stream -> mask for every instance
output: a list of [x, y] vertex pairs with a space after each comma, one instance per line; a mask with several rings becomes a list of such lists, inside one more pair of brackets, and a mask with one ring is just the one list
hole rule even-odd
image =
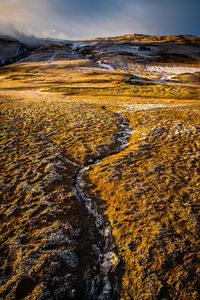
[[132, 130], [130, 129], [128, 120], [123, 118], [120, 114], [121, 123], [119, 132], [116, 139], [119, 144], [118, 148], [108, 154], [89, 161], [79, 166], [76, 172], [74, 179], [74, 184], [76, 197], [78, 198], [93, 218], [95, 223], [94, 234], [100, 239], [94, 244], [90, 247], [95, 251], [96, 255], [96, 264], [95, 268], [99, 272], [93, 272], [93, 277], [90, 281], [90, 286], [87, 292], [90, 299], [98, 299], [102, 300], [107, 299], [119, 299], [119, 277], [120, 259], [117, 253], [117, 248], [115, 244], [114, 239], [112, 235], [112, 230], [110, 226], [106, 223], [102, 215], [98, 211], [98, 209], [94, 202], [84, 191], [84, 187], [86, 184], [83, 179], [84, 173], [88, 171], [89, 167], [93, 166], [101, 161], [105, 158], [112, 156], [121, 152], [127, 145], [129, 136]]

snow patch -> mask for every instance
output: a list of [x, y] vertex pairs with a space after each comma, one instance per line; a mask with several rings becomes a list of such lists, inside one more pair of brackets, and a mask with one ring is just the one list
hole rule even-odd
[[111, 65], [107, 64], [105, 64], [101, 63], [101, 60], [97, 61], [97, 64], [101, 67], [105, 69], [107, 69], [111, 71], [115, 71], [115, 70]]
[[55, 59], [56, 53], [58, 51], [54, 50], [54, 52], [52, 56], [48, 62], [50, 63], [51, 62]]
[[88, 46], [93, 46], [99, 42], [86, 42], [88, 43], [84, 42], [74, 42], [72, 46], [73, 51], [74, 50], [78, 50], [76, 49], [81, 48]]
[[141, 78], [142, 78], [142, 76], [138, 74], [132, 73], [130, 74], [136, 77]]
[[147, 65], [145, 69], [151, 72], [160, 72], [170, 74], [176, 74], [176, 75], [184, 73], [189, 73], [200, 72], [200, 68], [196, 67], [192, 67], [178, 66], [162, 66], [154, 65], [156, 66]]
[[[173, 107], [180, 106], [180, 104], [175, 105], [159, 104], [136, 104], [132, 105], [130, 104], [124, 104], [126, 105], [122, 105], [120, 106], [124, 108], [120, 111], [122, 112], [120, 113], [130, 111], [147, 110], [161, 108]], [[131, 130], [132, 131], [128, 134], [135, 132]]]
[[20, 50], [21, 49], [17, 48], [16, 53], [17, 56], [19, 56], [20, 52]]

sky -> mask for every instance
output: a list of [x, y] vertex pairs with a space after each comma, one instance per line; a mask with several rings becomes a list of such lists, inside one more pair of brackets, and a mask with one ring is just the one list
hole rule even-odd
[[0, 34], [5, 34], [14, 35], [17, 31], [21, 31], [27, 34], [32, 34], [38, 37], [48, 37], [66, 39], [82, 39], [92, 37], [113, 36], [136, 33], [169, 35], [170, 34], [185, 34], [200, 35], [200, 0], [0, 0]]

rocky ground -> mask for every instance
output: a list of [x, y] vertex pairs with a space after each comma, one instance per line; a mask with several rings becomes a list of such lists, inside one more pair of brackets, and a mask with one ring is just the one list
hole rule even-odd
[[[45, 41], [27, 57], [0, 69], [1, 145], [1, 187], [0, 295], [1, 299], [199, 299], [199, 260], [200, 256], [199, 237], [199, 213], [200, 171], [199, 166], [200, 144], [200, 121], [199, 90], [200, 54], [198, 37], [177, 36], [171, 37], [126, 36], [118, 38], [98, 39], [91, 41]], [[18, 48], [16, 41], [11, 40], [7, 51], [1, 46], [1, 59], [16, 52]]]
[[0, 35], [0, 67], [10, 64], [11, 64], [22, 59], [23, 58], [30, 55], [31, 53], [36, 47], [35, 45], [28, 43], [28, 45], [21, 42], [14, 38], [9, 37]]

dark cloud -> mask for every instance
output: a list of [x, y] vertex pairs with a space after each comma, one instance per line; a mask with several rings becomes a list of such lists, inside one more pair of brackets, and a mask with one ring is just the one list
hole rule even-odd
[[200, 23], [199, 13], [200, 9], [200, 0], [132, 0], [33, 0], [1, 0], [0, 24], [1, 24], [12, 23], [20, 30], [42, 36], [48, 35], [54, 37], [83, 38], [93, 36], [110, 36], [131, 33], [162, 34], [194, 34], [199, 35]]

